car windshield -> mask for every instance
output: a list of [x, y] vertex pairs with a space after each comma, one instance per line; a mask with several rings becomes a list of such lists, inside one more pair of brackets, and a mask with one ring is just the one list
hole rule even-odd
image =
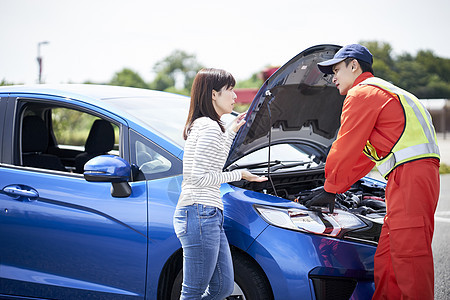
[[[291, 168], [302, 169], [320, 166], [320, 161], [317, 160], [315, 154], [309, 154], [304, 152], [304, 149], [295, 144], [277, 144], [271, 146], [270, 161], [271, 171], [283, 169], [286, 171]], [[257, 169], [267, 169], [268, 153], [268, 147], [265, 147], [249, 154], [239, 159], [227, 168], [230, 170], [240, 168], [245, 168], [254, 170]]]
[[165, 135], [179, 145], [183, 147], [185, 142], [183, 139], [182, 134], [188, 113], [190, 101], [188, 97], [167, 94], [163, 94], [159, 97], [154, 97], [150, 98], [146, 97], [124, 98], [119, 98], [107, 99], [108, 103], [114, 104], [127, 113], [132, 115]]
[[[132, 115], [165, 135], [179, 145], [183, 147], [185, 143], [182, 134], [188, 114], [190, 102], [190, 98], [173, 94], [164, 93], [157, 97], [141, 97], [113, 98], [105, 99], [109, 103], [113, 104], [127, 113]], [[226, 114], [222, 116], [222, 120], [226, 125], [232, 122], [237, 114], [233, 112], [232, 114]]]

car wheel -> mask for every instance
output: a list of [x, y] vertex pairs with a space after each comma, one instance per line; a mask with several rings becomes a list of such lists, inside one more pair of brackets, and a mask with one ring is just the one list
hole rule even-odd
[[[245, 258], [241, 255], [233, 256], [234, 274], [235, 278], [233, 294], [226, 299], [231, 300], [273, 300], [272, 290], [271, 292], [270, 284], [261, 269], [252, 262]], [[182, 281], [182, 270], [181, 268], [175, 279], [172, 287], [171, 300], [177, 300], [180, 298]]]
[[180, 300], [182, 282], [183, 278], [183, 269], [181, 268], [178, 273], [176, 277], [172, 286], [171, 296], [170, 299], [173, 300]]
[[263, 271], [252, 261], [237, 253], [234, 253], [233, 259], [235, 282], [235, 288], [233, 294], [227, 299], [231, 300], [233, 299], [246, 300], [273, 300], [272, 290], [271, 289], [270, 284]]

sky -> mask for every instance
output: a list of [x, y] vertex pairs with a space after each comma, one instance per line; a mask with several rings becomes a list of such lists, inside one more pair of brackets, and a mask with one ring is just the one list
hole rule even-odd
[[0, 0], [0, 79], [10, 83], [33, 84], [38, 82], [38, 48], [42, 59], [42, 80], [46, 83], [82, 83], [86, 81], [105, 83], [111, 80], [115, 73], [126, 67], [136, 72], [148, 83], [155, 78], [154, 65], [168, 56], [176, 49], [196, 56], [197, 61], [207, 67], [222, 68], [232, 73], [237, 80], [244, 80], [268, 66], [280, 66], [305, 49], [318, 44], [333, 44], [342, 45], [367, 41], [376, 41], [390, 44], [393, 50], [392, 55], [410, 54], [414, 55], [420, 50], [431, 50], [435, 55], [450, 59], [450, 0], [419, 1], [415, 0], [314, 0], [260, 0], [256, 1], [236, 0], [160, 0]]

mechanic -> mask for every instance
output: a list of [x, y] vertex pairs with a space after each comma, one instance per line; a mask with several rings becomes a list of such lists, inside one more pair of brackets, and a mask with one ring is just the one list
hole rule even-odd
[[375, 291], [372, 299], [418, 299], [422, 300], [434, 298], [434, 270], [431, 244], [434, 230], [434, 216], [440, 191], [439, 163], [440, 157], [434, 128], [429, 113], [415, 96], [382, 79], [373, 76], [372, 63], [374, 58], [367, 48], [357, 43], [342, 47], [331, 59], [317, 64], [320, 71], [326, 74], [334, 74], [333, 81], [341, 95], [346, 95], [341, 116], [341, 125], [337, 137], [330, 150], [326, 163], [324, 188], [306, 203], [306, 207], [328, 205], [331, 213], [334, 207], [335, 194], [347, 191], [351, 185], [364, 176], [376, 165], [378, 170], [387, 181], [385, 198], [387, 210], [374, 260]]

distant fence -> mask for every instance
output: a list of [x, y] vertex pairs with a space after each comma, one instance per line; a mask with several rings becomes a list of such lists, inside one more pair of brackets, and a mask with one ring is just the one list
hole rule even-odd
[[420, 99], [420, 100], [431, 114], [436, 132], [443, 133], [445, 139], [448, 131], [450, 131], [450, 99]]
[[[445, 139], [448, 131], [450, 131], [450, 99], [420, 99], [420, 100], [431, 114], [433, 122], [436, 132], [443, 133]], [[240, 89], [235, 89], [237, 96], [236, 102], [242, 104], [250, 104], [258, 91], [258, 89], [248, 88], [242, 88]]]

